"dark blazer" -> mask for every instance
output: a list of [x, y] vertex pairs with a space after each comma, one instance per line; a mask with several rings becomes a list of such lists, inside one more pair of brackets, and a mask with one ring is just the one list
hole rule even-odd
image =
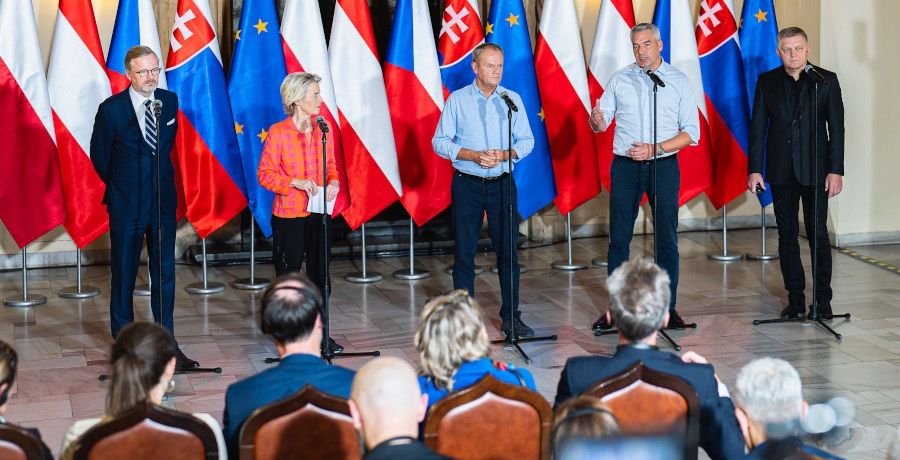
[[238, 458], [238, 436], [241, 426], [256, 409], [289, 396], [300, 390], [308, 383], [323, 392], [345, 399], [349, 398], [353, 379], [355, 372], [345, 368], [326, 364], [321, 357], [307, 354], [292, 354], [284, 357], [277, 367], [270, 368], [241, 381], [231, 384], [226, 391], [224, 417], [224, 436], [229, 448], [229, 455]]
[[[104, 100], [99, 107], [96, 115], [90, 147], [91, 160], [96, 171], [106, 186], [103, 201], [111, 217], [122, 219], [137, 219], [148, 215], [154, 208], [156, 190], [153, 180], [155, 175], [156, 161], [151, 148], [146, 143], [129, 94], [130, 87]], [[177, 130], [178, 99], [175, 93], [158, 88], [155, 92], [155, 98], [163, 103], [160, 120], [159, 147], [161, 153], [160, 166], [162, 213], [176, 213], [177, 203], [174, 166], [171, 157]]]
[[712, 459], [729, 459], [744, 456], [744, 440], [734, 412], [734, 405], [729, 397], [719, 397], [713, 366], [705, 364], [685, 363], [676, 355], [653, 348], [642, 349], [631, 347], [620, 346], [613, 357], [575, 357], [568, 360], [560, 378], [556, 398], [557, 405], [565, 400], [582, 393], [597, 382], [622, 372], [638, 361], [642, 361], [647, 367], [656, 371], [672, 374], [682, 378], [690, 384], [698, 393], [701, 405], [700, 435], [699, 444]]
[[780, 440], [768, 440], [759, 445], [752, 451], [745, 456], [740, 458], [746, 460], [779, 460], [802, 459], [828, 459], [841, 460], [841, 458], [832, 454], [803, 443], [801, 439], [795, 436], [791, 436]]
[[772, 185], [785, 185], [790, 183], [790, 173], [793, 169], [798, 183], [809, 186], [814, 185], [814, 176], [818, 184], [822, 185], [827, 174], [844, 174], [844, 145], [845, 139], [844, 110], [839, 82], [835, 73], [813, 66], [825, 77], [826, 82], [818, 85], [818, 121], [816, 129], [816, 139], [818, 146], [818, 173], [813, 175], [813, 159], [811, 137], [816, 102], [814, 81], [804, 73], [801, 74], [802, 84], [797, 105], [788, 94], [788, 79], [794, 79], [780, 66], [760, 75], [756, 86], [751, 121], [748, 160], [748, 173], [762, 173], [765, 163], [765, 179]]

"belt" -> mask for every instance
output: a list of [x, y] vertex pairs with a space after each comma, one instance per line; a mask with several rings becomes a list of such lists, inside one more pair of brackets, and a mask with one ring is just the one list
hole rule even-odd
[[459, 177], [464, 177], [484, 183], [492, 183], [500, 180], [508, 176], [509, 174], [505, 172], [498, 176], [489, 176], [485, 177], [469, 174], [458, 170], [455, 172], [461, 176]]
[[[635, 160], [628, 156], [616, 155], [616, 157], [629, 162], [647, 165], [652, 164], [654, 160], [652, 158], [647, 160]], [[663, 162], [668, 160], [677, 158], [677, 153], [676, 153], [662, 157], [659, 157], [655, 160], [658, 162]]]

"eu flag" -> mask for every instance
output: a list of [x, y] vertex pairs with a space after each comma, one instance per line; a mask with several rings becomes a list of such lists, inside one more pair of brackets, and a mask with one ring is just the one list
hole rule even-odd
[[287, 73], [275, 5], [272, 0], [244, 0], [236, 40], [228, 86], [248, 196], [250, 210], [266, 238], [271, 235], [271, 215], [274, 193], [260, 186], [257, 177], [258, 166], [269, 127], [286, 117], [281, 103], [280, 86]]
[[513, 173], [518, 190], [518, 208], [521, 218], [526, 219], [551, 202], [557, 195], [548, 138], [538, 86], [533, 54], [522, 0], [494, 0], [491, 5], [486, 30], [486, 41], [497, 44], [504, 50], [504, 76], [500, 85], [518, 93], [522, 99], [524, 107], [520, 108], [528, 117], [535, 143], [534, 148], [530, 154], [516, 163]]

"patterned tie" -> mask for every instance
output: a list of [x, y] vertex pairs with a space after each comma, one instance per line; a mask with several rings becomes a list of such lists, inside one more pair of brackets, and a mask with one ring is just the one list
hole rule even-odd
[[144, 102], [145, 108], [145, 140], [150, 147], [153, 155], [156, 156], [157, 138], [156, 124], [155, 122], [150, 99]]

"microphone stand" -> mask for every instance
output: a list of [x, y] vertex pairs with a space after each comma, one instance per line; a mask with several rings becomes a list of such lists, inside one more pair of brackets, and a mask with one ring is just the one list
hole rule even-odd
[[[521, 343], [550, 340], [557, 340], [557, 335], [541, 336], [526, 338], [518, 338], [515, 328], [515, 312], [518, 306], [518, 294], [515, 290], [515, 281], [513, 264], [514, 250], [515, 252], [518, 231], [516, 227], [517, 220], [514, 214], [514, 207], [512, 186], [514, 181], [512, 155], [512, 125], [513, 107], [512, 102], [503, 98], [507, 105], [508, 125], [508, 137], [507, 141], [508, 151], [507, 160], [508, 172], [507, 195], [508, 202], [507, 211], [507, 221], [509, 229], [507, 248], [507, 254], [509, 261], [509, 282], [510, 296], [509, 317], [510, 327], [508, 335], [503, 339], [490, 341], [494, 344], [510, 344], [515, 347], [525, 360], [526, 364], [532, 364], [533, 361], [518, 344]], [[498, 274], [501, 264], [498, 259]]]
[[[824, 323], [817, 309], [817, 292], [818, 282], [817, 278], [818, 268], [818, 257], [819, 243], [818, 239], [819, 215], [818, 211], [819, 197], [818, 163], [819, 161], [817, 135], [819, 117], [818, 104], [818, 97], [819, 81], [815, 78], [811, 78], [815, 85], [813, 95], [814, 102], [813, 107], [813, 125], [810, 131], [810, 140], [813, 146], [812, 150], [814, 171], [813, 176], [813, 208], [812, 253], [811, 257], [812, 267], [812, 303], [810, 307], [810, 318], [802, 314], [797, 318], [781, 318], [765, 320], [753, 320], [754, 325], [773, 323], [792, 322], [803, 322], [808, 319], [819, 325], [833, 335], [837, 340], [841, 340], [842, 336]], [[850, 318], [850, 313], [833, 314], [834, 318]]]

